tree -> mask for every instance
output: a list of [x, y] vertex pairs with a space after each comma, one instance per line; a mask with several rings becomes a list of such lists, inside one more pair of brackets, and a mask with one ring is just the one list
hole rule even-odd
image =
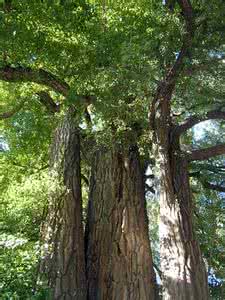
[[84, 245], [84, 239], [82, 217], [81, 175], [80, 156], [80, 143], [79, 130], [75, 123], [74, 109], [70, 107], [63, 120], [56, 130], [55, 137], [53, 141], [51, 157], [51, 169], [53, 180], [56, 180], [55, 187], [50, 194], [50, 199], [48, 207], [48, 214], [43, 226], [44, 254], [44, 260], [42, 263], [42, 269], [47, 275], [49, 286], [53, 288], [53, 299], [86, 299], [86, 292], [87, 288], [86, 283]]
[[[51, 193], [50, 197], [48, 215], [43, 231], [44, 240], [47, 245], [47, 250], [45, 262], [43, 268], [48, 274], [49, 284], [53, 289], [54, 297], [58, 298], [65, 297], [70, 298], [77, 297], [77, 291], [81, 299], [85, 297], [85, 281], [83, 269], [84, 264], [82, 246], [83, 238], [81, 229], [82, 225], [81, 208], [79, 164], [79, 137], [74, 133], [75, 129], [72, 123], [72, 116], [65, 115], [65, 120], [59, 125], [53, 145], [52, 163], [51, 164], [58, 183]], [[38, 62], [33, 65], [28, 67], [7, 65], [2, 67], [0, 76], [2, 80], [14, 82], [24, 82], [35, 83], [42, 86], [43, 90], [37, 90], [39, 101], [46, 106], [49, 111], [54, 112], [59, 110], [59, 105], [56, 105], [47, 92], [48, 90], [52, 90], [62, 98], [66, 97], [67, 104], [70, 106], [75, 106], [79, 113], [83, 114], [83, 109], [82, 102], [91, 96], [79, 95], [76, 89], [71, 88], [71, 85], [60, 79], [65, 75], [64, 71], [60, 71], [60, 76], [54, 76], [52, 71], [47, 71], [41, 68], [37, 68]], [[144, 227], [144, 233], [142, 238], [145, 245], [144, 253], [149, 265], [141, 264], [146, 273], [142, 282], [153, 297], [153, 274], [149, 242], [147, 231], [147, 226], [144, 209], [144, 191], [140, 185], [137, 189], [140, 190], [140, 198], [134, 199], [136, 206], [140, 200], [142, 218], [140, 228]], [[46, 60], [44, 53], [38, 55], [37, 61], [44, 61], [49, 70], [55, 70], [50, 59]], [[106, 40], [103, 38], [103, 49], [115, 36], [114, 27], [113, 31], [108, 33]], [[8, 111], [1, 116], [4, 118], [10, 116], [19, 110], [20, 105], [12, 110]], [[85, 89], [81, 87], [93, 76], [87, 76], [79, 86], [81, 91]], [[127, 270], [132, 257], [130, 255], [128, 260], [124, 260], [124, 266]], [[106, 71], [101, 69], [102, 65], [97, 60], [97, 68], [100, 68], [99, 74], [101, 75]], [[57, 4], [49, 7], [50, 11], [54, 14], [54, 9], [58, 9]], [[32, 11], [35, 12], [40, 6], [31, 5]], [[149, 296], [147, 291], [140, 291], [141, 296], [145, 294], [145, 298]], [[104, 69], [109, 62], [105, 53]], [[119, 75], [123, 79], [126, 75], [126, 73], [122, 70]], [[101, 86], [98, 81], [94, 82], [100, 91], [100, 96], [101, 90]], [[72, 74], [67, 81], [73, 83], [74, 77]], [[21, 26], [27, 31], [27, 24], [22, 22]], [[123, 211], [118, 209], [117, 215], [121, 217]], [[143, 259], [141, 252], [137, 254], [138, 259]], [[132, 275], [137, 264], [130, 270]], [[92, 252], [89, 256], [90, 261], [93, 261]], [[119, 98], [121, 95], [114, 98], [114, 104]], [[110, 240], [107, 240], [106, 246], [110, 246]], [[30, 5], [26, 4], [23, 9], [27, 9]], [[15, 5], [15, 11], [11, 12], [16, 14], [17, 7]], [[139, 293], [137, 286], [134, 293]], [[91, 235], [88, 242], [92, 244]], [[74, 216], [74, 205], [77, 209]], [[133, 214], [128, 221], [132, 222]], [[51, 35], [51, 27], [47, 30]], [[109, 76], [113, 74], [109, 68]], [[135, 215], [133, 220], [137, 220], [137, 215]], [[108, 118], [112, 119], [112, 112]], [[69, 189], [68, 193], [62, 189]], [[101, 253], [97, 253], [97, 255], [101, 258]], [[77, 151], [73, 153], [72, 147]], [[109, 83], [114, 81], [114, 76]], [[80, 71], [83, 72], [83, 64]], [[74, 244], [78, 246], [74, 250]], [[83, 27], [86, 24], [81, 22]], [[82, 272], [75, 272], [79, 269]], [[115, 46], [111, 52], [115, 51]], [[79, 60], [75, 65], [79, 65]], [[98, 80], [101, 82], [100, 75]], [[55, 59], [55, 53], [52, 58]], [[122, 185], [127, 183], [121, 182]], [[68, 264], [64, 261], [68, 260]], [[104, 269], [103, 265], [100, 269]], [[64, 244], [68, 242], [67, 246]]]
[[[115, 260], [118, 256], [118, 249], [114, 247], [112, 256], [105, 258], [100, 254], [110, 247], [112, 237], [119, 241], [118, 232], [100, 241], [97, 248], [91, 246], [114, 227], [114, 219], [110, 217], [105, 228], [105, 220], [101, 216], [101, 209], [109, 214], [117, 200], [111, 195], [111, 202], [106, 202], [104, 197], [99, 197], [98, 191], [113, 194], [113, 185], [119, 191], [128, 189], [120, 201], [130, 213], [129, 223], [133, 225], [136, 242], [131, 245], [136, 247], [140, 242], [139, 238], [144, 240], [145, 247], [144, 256], [149, 262], [149, 268], [140, 267], [143, 272], [152, 274], [151, 258], [144, 219], [138, 220], [136, 228], [138, 204], [143, 217], [145, 212], [138, 154], [133, 145], [139, 144], [139, 150], [146, 153], [146, 149], [152, 142], [157, 150], [156, 165], [159, 161], [161, 176], [161, 228], [167, 228], [162, 237], [162, 270], [164, 275], [165, 297], [174, 299], [203, 298], [207, 299], [207, 282], [199, 247], [194, 234], [192, 212], [192, 200], [189, 183], [189, 166], [191, 161], [201, 161], [214, 155], [224, 153], [224, 145], [209, 146], [210, 148], [185, 152], [182, 145], [183, 133], [199, 122], [208, 119], [224, 118], [224, 113], [221, 109], [223, 93], [219, 90], [211, 92], [212, 80], [204, 73], [216, 72], [219, 87], [222, 87], [223, 69], [221, 62], [224, 41], [221, 37], [223, 20], [219, 4], [211, 3], [207, 7], [193, 0], [193, 9], [190, 1], [166, 1], [166, 6], [155, 0], [129, 1], [125, 4], [116, 0], [113, 4], [89, 1], [13, 1], [1, 8], [2, 17], [1, 46], [2, 55], [0, 71], [0, 80], [18, 84], [22, 82], [33, 91], [25, 102], [38, 100], [52, 116], [60, 110], [64, 120], [59, 125], [56, 138], [53, 142], [56, 156], [60, 157], [58, 166], [53, 153], [51, 166], [55, 173], [58, 184], [50, 194], [50, 207], [47, 225], [51, 228], [53, 236], [49, 239], [45, 230], [46, 241], [54, 246], [54, 255], [46, 258], [49, 263], [49, 278], [55, 294], [58, 295], [58, 283], [54, 278], [58, 270], [61, 275], [64, 267], [64, 254], [62, 250], [66, 239], [71, 246], [68, 253], [72, 252], [74, 238], [78, 242], [80, 251], [74, 251], [74, 263], [70, 270], [77, 280], [77, 286], [70, 286], [71, 290], [83, 289], [84, 272], [77, 274], [73, 266], [77, 263], [76, 254], [83, 252], [83, 242], [80, 189], [80, 133], [94, 138], [100, 146], [114, 131], [115, 143], [125, 144], [133, 149], [130, 153], [126, 147], [107, 145], [106, 150], [101, 149], [96, 155], [94, 159], [90, 189], [90, 206], [88, 218], [87, 251], [89, 296], [92, 296], [92, 287], [97, 280], [100, 291], [104, 294], [106, 289], [104, 281], [93, 278], [93, 269], [97, 268], [99, 273], [106, 277], [115, 276], [115, 270], [105, 268], [105, 260]], [[6, 108], [0, 116], [4, 120], [19, 114], [22, 119], [26, 117], [24, 100], [14, 97], [12, 106], [6, 101]], [[157, 85], [158, 86], [154, 99], [150, 101], [151, 111], [151, 125], [153, 135], [150, 143], [144, 142], [145, 147], [140, 147], [141, 140], [146, 139], [148, 101]], [[120, 241], [123, 270], [115, 262], [118, 277], [128, 273], [128, 263], [124, 257], [132, 252], [125, 251], [124, 244]], [[125, 139], [130, 140], [130, 133], [136, 132], [137, 127], [144, 128], [145, 134], [126, 144], [121, 136], [127, 134]], [[126, 194], [131, 194], [131, 181], [140, 197], [130, 197], [135, 209], [130, 209]], [[101, 177], [100, 183], [111, 176], [114, 180], [107, 186], [102, 184], [93, 186], [95, 176]], [[123, 208], [118, 205], [115, 212], [119, 219], [123, 218]], [[219, 189], [212, 179], [209, 183], [204, 180], [204, 185]], [[76, 205], [78, 209], [73, 220], [73, 211], [66, 208]], [[201, 110], [206, 101], [209, 111], [204, 115]], [[142, 297], [147, 297], [141, 288], [134, 291]], [[94, 260], [96, 255], [102, 265], [96, 267]], [[96, 212], [99, 228], [91, 217]], [[74, 106], [76, 110], [76, 122], [71, 110]], [[137, 228], [143, 228], [142, 236], [137, 234]], [[113, 178], [114, 171], [124, 178]], [[82, 255], [79, 268], [83, 269], [84, 261]], [[130, 161], [130, 168], [125, 169], [125, 161]], [[128, 227], [122, 236], [131, 235]], [[71, 282], [70, 274], [66, 272], [67, 283]], [[76, 157], [71, 151], [71, 144], [76, 151]], [[51, 263], [55, 262], [56, 270], [50, 268]], [[112, 288], [112, 297], [117, 289], [117, 285]], [[173, 267], [174, 280], [169, 279]], [[116, 172], [113, 165], [114, 157], [117, 164]], [[56, 206], [57, 202], [63, 203], [59, 210]], [[64, 286], [64, 279], [60, 275], [59, 280]], [[211, 96], [215, 99], [216, 105], [212, 105]], [[189, 97], [190, 107], [188, 105], [185, 97]], [[202, 84], [207, 85], [208, 89], [202, 89]], [[199, 71], [200, 76], [191, 79]], [[131, 273], [135, 275], [135, 263]], [[175, 55], [176, 62], [170, 67]], [[73, 177], [76, 187], [70, 182]], [[65, 189], [69, 188], [69, 193], [64, 193]], [[61, 192], [58, 198], [54, 195]], [[46, 147], [42, 152], [46, 155]], [[97, 169], [97, 161], [101, 167]], [[163, 75], [163, 81], [158, 80]], [[136, 257], [142, 261], [142, 256]], [[84, 149], [85, 154], [90, 150]], [[67, 223], [70, 219], [72, 226]], [[74, 228], [70, 232], [67, 228]]]
[[102, 147], [95, 153], [92, 166], [92, 172], [90, 184], [90, 189], [88, 213], [88, 220], [86, 234], [87, 247], [86, 251], [88, 286], [89, 299], [156, 299], [155, 281], [150, 245], [148, 237], [148, 225], [146, 212], [144, 192], [143, 171], [141, 167], [138, 149], [136, 145], [127, 146], [127, 149], [123, 146], [116, 145], [109, 149]]
[[158, 158], [161, 171], [160, 212], [160, 236], [161, 258], [161, 267], [163, 276], [164, 294], [164, 299], [208, 299], [208, 294], [207, 279], [204, 265], [199, 246], [193, 227], [193, 206], [189, 183], [188, 168], [188, 162], [195, 160], [204, 160], [216, 155], [224, 154], [225, 150], [224, 145], [217, 145], [211, 148], [192, 151], [190, 154], [186, 154], [181, 150], [180, 143], [180, 137], [181, 133], [201, 121], [209, 118], [217, 118], [224, 117], [223, 112], [209, 112], [204, 116], [200, 118], [192, 117], [182, 124], [176, 126], [173, 122], [171, 115], [171, 100], [180, 75], [185, 65], [185, 59], [189, 59], [190, 50], [193, 45], [193, 41], [196, 27], [194, 17], [194, 11], [190, 1], [177, 1], [181, 10], [185, 23], [185, 27], [183, 35], [183, 44], [172, 67], [167, 71], [163, 80], [159, 83], [151, 108], [150, 120], [151, 126], [154, 132]]

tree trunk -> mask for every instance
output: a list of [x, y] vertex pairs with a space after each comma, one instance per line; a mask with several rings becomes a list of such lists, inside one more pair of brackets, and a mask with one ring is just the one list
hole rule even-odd
[[118, 146], [111, 150], [99, 150], [95, 156], [92, 170], [87, 229], [86, 233], [87, 243], [86, 251], [88, 287], [88, 300], [136, 300], [155, 299], [155, 277], [152, 264], [152, 259], [150, 245], [148, 235], [148, 225], [145, 206], [143, 176], [140, 164], [139, 156], [137, 147], [130, 147], [129, 151], [119, 151]]
[[187, 161], [179, 148], [179, 144], [172, 140], [168, 104], [158, 106], [161, 110], [157, 115], [156, 122], [156, 134], [158, 145], [158, 156], [160, 165], [161, 177], [160, 202], [160, 235], [161, 269], [163, 277], [164, 300], [208, 300], [208, 291], [207, 278], [204, 263], [201, 254], [198, 241], [196, 239], [193, 227], [192, 199], [190, 190], [188, 172], [188, 166]]
[[74, 116], [73, 109], [70, 108], [63, 121], [56, 131], [55, 138], [53, 142], [51, 157], [51, 173], [52, 183], [47, 220], [43, 230], [44, 239], [46, 248], [45, 251], [45, 258], [43, 264], [44, 270], [47, 274], [49, 280], [49, 284], [53, 291], [53, 299], [62, 300], [72, 300], [70, 299], [86, 300], [86, 287], [85, 268], [84, 245], [84, 237], [82, 219], [81, 179], [80, 168], [80, 143], [79, 132], [77, 128], [74, 124]]

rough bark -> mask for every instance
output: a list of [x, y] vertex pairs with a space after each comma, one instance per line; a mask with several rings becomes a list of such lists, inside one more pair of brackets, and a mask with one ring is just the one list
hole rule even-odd
[[53, 185], [50, 194], [50, 199], [47, 219], [43, 231], [45, 246], [45, 258], [42, 265], [43, 271], [47, 273], [49, 284], [53, 291], [53, 300], [72, 300], [70, 299], [86, 300], [86, 285], [85, 268], [84, 245], [84, 237], [82, 221], [81, 183], [80, 164], [80, 142], [79, 133], [73, 121], [73, 109], [69, 109], [68, 113], [56, 131], [51, 154], [51, 173]]
[[175, 89], [177, 81], [180, 76], [185, 65], [185, 58], [188, 58], [188, 54], [192, 47], [194, 34], [196, 29], [192, 4], [190, 0], [179, 0], [177, 2], [181, 10], [184, 21], [185, 30], [182, 37], [183, 43], [175, 62], [166, 73], [163, 80], [159, 84], [151, 105], [150, 116], [150, 126], [154, 133], [155, 144], [160, 168], [160, 179], [161, 183], [160, 192], [160, 239], [161, 267], [164, 290], [163, 295], [165, 300], [208, 300], [208, 290], [206, 273], [198, 242], [195, 238], [192, 215], [192, 201], [189, 184], [188, 169], [188, 164], [187, 160], [180, 150], [178, 134], [173, 131], [175, 127], [171, 120], [171, 99]]
[[188, 156], [188, 160], [192, 161], [195, 160], [206, 160], [215, 156], [222, 155], [224, 155], [225, 153], [225, 144], [219, 144], [217, 145], [203, 149], [200, 149], [192, 151]]
[[51, 73], [46, 71], [42, 69], [34, 69], [27, 67], [18, 67], [7, 66], [0, 68], [0, 80], [11, 82], [34, 82], [51, 88], [55, 91], [65, 96], [67, 96], [69, 91], [69, 85], [61, 80]]
[[88, 300], [136, 300], [155, 299], [155, 277], [153, 269], [150, 245], [148, 235], [148, 226], [145, 207], [143, 175], [141, 169], [137, 147], [131, 147], [126, 151], [120, 151], [116, 146], [112, 149], [107, 151], [102, 149], [97, 152], [94, 159], [92, 170], [87, 229], [86, 234], [87, 245], [86, 252], [88, 287]]
[[168, 102], [163, 102], [158, 108], [160, 112], [156, 113], [156, 134], [158, 145], [158, 154], [160, 166], [161, 176], [160, 205], [160, 244], [161, 266], [164, 291], [163, 294], [165, 300], [208, 300], [208, 289], [206, 273], [198, 242], [194, 234], [192, 214], [192, 199], [189, 185], [188, 168], [188, 163], [185, 155], [180, 151], [179, 144], [175, 141], [171, 140], [171, 124]]

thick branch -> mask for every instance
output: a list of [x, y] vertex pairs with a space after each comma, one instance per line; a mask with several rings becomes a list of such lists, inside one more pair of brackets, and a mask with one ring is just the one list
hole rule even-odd
[[180, 74], [184, 65], [184, 60], [189, 54], [190, 49], [192, 45], [192, 41], [194, 33], [194, 26], [193, 11], [191, 3], [189, 0], [177, 0], [178, 3], [182, 11], [182, 14], [184, 18], [185, 22], [186, 31], [183, 36], [183, 41], [181, 49], [174, 64], [167, 73], [163, 81], [159, 85], [158, 87], [150, 109], [150, 114], [149, 118], [150, 122], [150, 126], [154, 129], [154, 124], [156, 109], [157, 104], [160, 100], [164, 102], [166, 101], [170, 101], [174, 90], [176, 81]]
[[178, 138], [179, 138], [179, 136], [195, 125], [201, 122], [208, 120], [218, 119], [224, 119], [225, 121], [225, 112], [216, 110], [215, 111], [211, 111], [206, 113], [205, 115], [199, 116], [193, 116], [184, 121], [183, 123], [175, 127], [173, 131], [173, 137]]
[[225, 144], [218, 144], [220, 145], [213, 146], [205, 149], [201, 149], [193, 151], [187, 157], [189, 161], [198, 160], [206, 160], [215, 156], [221, 155], [225, 154]]
[[189, 0], [177, 0], [178, 3], [181, 8], [182, 12], [182, 16], [183, 15], [185, 20], [186, 32], [183, 37], [183, 43], [181, 49], [177, 58], [173, 66], [168, 73], [166, 77], [166, 81], [171, 84], [175, 81], [177, 77], [180, 73], [182, 66], [183, 68], [183, 63], [184, 59], [188, 54], [189, 51], [192, 44], [192, 40], [194, 32], [194, 28], [193, 11], [191, 3]]
[[46, 107], [47, 111], [51, 113], [55, 113], [60, 111], [60, 105], [57, 105], [53, 100], [48, 93], [44, 91], [41, 91], [36, 94], [39, 96], [39, 101]]
[[69, 85], [59, 79], [54, 75], [42, 69], [35, 70], [35, 69], [28, 68], [22, 67], [15, 67], [7, 66], [5, 67], [0, 69], [0, 80], [2, 80], [10, 82], [32, 82], [40, 84], [47, 86], [51, 88], [57, 92], [63, 94], [61, 95], [67, 96], [67, 95], [69, 91]]

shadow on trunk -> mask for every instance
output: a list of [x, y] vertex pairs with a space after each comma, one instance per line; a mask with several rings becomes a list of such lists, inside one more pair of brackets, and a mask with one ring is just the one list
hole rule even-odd
[[80, 142], [79, 131], [74, 123], [74, 114], [71, 107], [56, 131], [51, 153], [51, 161], [50, 174], [53, 184], [50, 191], [49, 205], [47, 218], [42, 232], [44, 243], [44, 259], [42, 263], [42, 272], [46, 273], [49, 281], [49, 285], [53, 291], [53, 299], [64, 300], [78, 299], [79, 300], [86, 300], [86, 287], [85, 268], [84, 245], [84, 237], [82, 221], [81, 177], [80, 170]]
[[88, 300], [114, 300], [127, 299], [136, 300], [155, 299], [155, 275], [153, 269], [151, 252], [148, 234], [148, 224], [145, 206], [144, 188], [143, 177], [138, 150], [136, 146], [132, 146], [127, 151], [117, 146], [114, 146], [111, 150], [101, 149], [95, 153], [92, 166], [92, 173], [91, 177], [88, 214], [88, 221], [86, 231], [86, 260], [88, 284]]

